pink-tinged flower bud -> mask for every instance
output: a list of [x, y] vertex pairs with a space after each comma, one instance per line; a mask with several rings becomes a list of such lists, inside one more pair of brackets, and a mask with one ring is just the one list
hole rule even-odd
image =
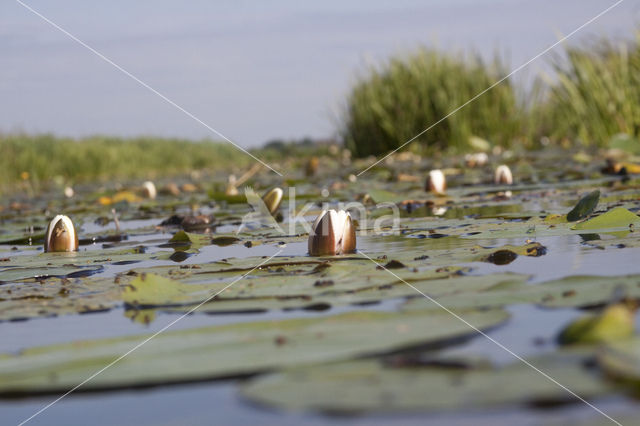
[[46, 233], [44, 247], [44, 252], [69, 252], [78, 250], [78, 238], [73, 224], [69, 217], [62, 215], [56, 215], [49, 224]]
[[494, 179], [495, 184], [504, 184], [509, 185], [513, 184], [513, 178], [512, 173], [510, 169], [507, 165], [501, 165], [496, 168], [495, 172]]
[[262, 198], [262, 200], [269, 211], [273, 216], [277, 212], [279, 208], [283, 198], [283, 189], [276, 187], [267, 192]]
[[429, 171], [425, 187], [426, 191], [441, 195], [445, 193], [446, 189], [446, 181], [444, 173], [440, 169]]
[[336, 255], [345, 254], [354, 252], [356, 248], [356, 238], [355, 229], [350, 214], [343, 210], [338, 211], [332, 210], [324, 210], [313, 224], [312, 231], [309, 235], [308, 246], [310, 256]]

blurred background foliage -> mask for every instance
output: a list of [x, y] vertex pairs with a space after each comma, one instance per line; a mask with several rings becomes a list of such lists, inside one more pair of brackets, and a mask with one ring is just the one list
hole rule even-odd
[[[396, 57], [380, 67], [371, 67], [365, 76], [360, 78], [348, 97], [340, 133], [346, 145], [355, 156], [379, 155], [400, 146], [480, 93], [507, 74], [507, 68], [497, 59], [488, 65], [478, 56], [452, 55], [422, 48], [410, 57]], [[453, 114], [415, 140], [416, 145], [439, 151], [452, 149], [463, 150], [467, 148], [467, 140], [474, 135], [481, 136], [503, 146], [509, 146], [520, 131], [525, 118], [524, 107], [519, 104], [512, 82], [507, 79]]]
[[[478, 150], [477, 140], [487, 140], [492, 145], [505, 148], [534, 149], [551, 144], [573, 145], [598, 148], [616, 147], [640, 153], [640, 31], [633, 40], [614, 41], [600, 38], [582, 46], [570, 46], [552, 59], [553, 74], [538, 77], [532, 88], [518, 87], [508, 78], [446, 118], [453, 111], [507, 75], [509, 67], [498, 58], [486, 63], [477, 54], [447, 53], [422, 47], [410, 55], [395, 57], [377, 66], [371, 66], [362, 73], [347, 96], [337, 126], [338, 138], [354, 157], [380, 156], [400, 146], [433, 124], [441, 121], [405, 148], [424, 155], [461, 153]], [[179, 140], [150, 137], [124, 138], [97, 136], [80, 139], [64, 138], [51, 135], [0, 134], [0, 191], [10, 191], [13, 185], [24, 180], [44, 184], [53, 179], [73, 183], [119, 179], [154, 179], [205, 170], [226, 173], [237, 172], [253, 164], [253, 159], [225, 142]], [[302, 159], [327, 154], [332, 142], [305, 139], [297, 141], [275, 140], [251, 152], [269, 162], [292, 158]]]
[[176, 139], [163, 139], [151, 137], [143, 137], [128, 139], [98, 136], [81, 139], [62, 138], [51, 135], [34, 135], [13, 134], [0, 136], [0, 186], [24, 180], [45, 184], [54, 179], [62, 179], [70, 183], [97, 181], [104, 181], [115, 178], [134, 179], [152, 179], [158, 177], [171, 176], [203, 169], [219, 169], [233, 165], [241, 167], [251, 163], [252, 159], [229, 144], [222, 142], [202, 141], [198, 142]]
[[551, 84], [545, 99], [544, 107], [547, 111], [545, 130], [555, 139], [567, 137], [581, 144], [604, 147], [614, 135], [621, 133], [638, 138], [640, 129], [640, 31], [634, 41], [614, 43], [610, 40], [602, 39], [582, 47], [570, 47], [566, 49], [566, 60], [557, 59], [555, 67], [557, 81]]
[[[493, 144], [508, 148], [516, 144], [521, 147], [538, 148], [543, 137], [554, 141], [569, 140], [574, 143], [589, 146], [606, 147], [613, 136], [620, 133], [637, 138], [640, 128], [640, 34], [634, 41], [616, 41], [600, 39], [583, 46], [567, 46], [563, 55], [556, 55], [553, 61], [553, 74], [539, 77], [531, 89], [517, 88], [508, 78], [435, 126], [411, 143], [410, 148], [425, 155], [440, 152], [463, 152], [472, 149], [470, 142], [474, 136], [488, 140]], [[340, 119], [339, 132], [347, 147], [357, 156], [380, 155], [400, 146], [505, 76], [509, 70], [498, 58], [486, 65], [478, 56], [445, 53], [424, 48], [411, 55], [393, 58], [380, 66], [371, 67], [361, 76], [348, 96]]]

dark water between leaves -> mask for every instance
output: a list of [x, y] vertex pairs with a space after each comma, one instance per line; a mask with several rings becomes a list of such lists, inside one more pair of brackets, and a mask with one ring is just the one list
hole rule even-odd
[[[223, 381], [135, 390], [70, 395], [33, 420], [29, 424], [100, 425], [118, 424], [122, 425], [237, 424], [311, 425], [338, 424], [355, 425], [412, 424], [553, 424], [570, 418], [579, 421], [597, 419], [598, 413], [580, 402], [544, 410], [520, 407], [506, 410], [472, 411], [455, 414], [359, 416], [351, 418], [304, 414], [291, 414], [276, 412], [249, 404], [239, 396], [234, 382]], [[509, 271], [531, 275], [529, 285], [573, 275], [616, 275], [640, 273], [640, 248], [598, 248], [578, 235], [542, 237], [536, 240], [548, 248], [546, 255], [539, 257], [520, 256], [508, 265], [495, 265], [484, 262], [469, 263], [471, 274], [484, 274]], [[122, 307], [106, 312], [0, 324], [1, 335], [0, 352], [15, 352], [25, 347], [77, 340], [119, 336], [157, 331], [179, 315], [163, 314], [148, 325], [139, 324], [125, 317]], [[514, 305], [507, 308], [512, 316], [509, 322], [491, 331], [489, 335], [522, 357], [553, 351], [556, 347], [555, 338], [558, 328], [580, 314], [574, 309], [546, 309], [529, 305]], [[195, 315], [186, 317], [171, 328], [182, 329], [207, 325], [282, 318], [324, 316], [355, 309], [351, 307], [335, 307], [322, 312], [298, 311], [289, 312], [275, 311], [257, 314]], [[306, 252], [306, 243], [292, 243], [283, 247], [272, 243], [249, 248], [237, 245], [225, 247], [206, 246], [184, 263], [209, 262], [228, 257], [268, 256], [282, 248], [282, 255], [299, 255]], [[479, 334], [466, 342], [443, 350], [450, 354], [467, 354], [482, 355], [499, 365], [514, 362], [514, 356]], [[50, 396], [24, 399], [0, 401], [2, 424], [19, 423], [55, 398]], [[365, 252], [388, 253], [389, 257], [405, 243], [382, 237], [364, 237], [359, 242], [359, 249]], [[636, 406], [625, 398], [617, 396], [595, 401], [600, 409], [638, 412]], [[109, 276], [137, 267], [172, 264], [172, 261], [150, 261], [134, 265], [107, 265], [102, 274]], [[151, 247], [155, 241], [166, 241], [166, 235], [152, 234], [136, 237], [122, 244], [132, 246], [143, 243]], [[392, 310], [398, 307], [400, 300], [390, 300], [377, 304], [357, 307], [357, 309]], [[507, 244], [520, 244], [521, 240], [497, 239], [492, 241], [483, 240], [483, 245], [500, 246]], [[141, 228], [151, 223], [137, 221], [133, 223], [123, 223], [123, 228]], [[89, 250], [101, 248], [97, 245], [85, 247]], [[429, 240], [425, 240], [424, 247], [428, 248]], [[421, 303], [433, 303], [424, 298]], [[30, 249], [23, 254], [34, 254]], [[640, 318], [636, 322], [640, 328]]]

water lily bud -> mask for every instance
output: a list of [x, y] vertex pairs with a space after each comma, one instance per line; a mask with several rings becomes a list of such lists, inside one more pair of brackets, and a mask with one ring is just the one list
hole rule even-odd
[[267, 192], [262, 198], [262, 199], [270, 213], [272, 214], [276, 213], [279, 208], [283, 198], [283, 189], [276, 187]]
[[437, 169], [429, 172], [426, 183], [425, 188], [426, 191], [431, 192], [438, 194], [444, 194], [446, 189], [446, 181], [444, 173], [441, 170]]
[[66, 186], [63, 191], [66, 198], [72, 198], [74, 195], [75, 194], [73, 188], [70, 186]]
[[44, 247], [45, 252], [69, 252], [78, 250], [78, 238], [73, 224], [69, 217], [62, 215], [56, 215], [49, 224], [47, 229]]
[[310, 256], [335, 255], [350, 253], [354, 252], [356, 248], [356, 240], [355, 229], [350, 214], [343, 210], [338, 211], [332, 210], [324, 210], [313, 224], [312, 231], [309, 235], [308, 246]]
[[512, 173], [510, 169], [507, 165], [501, 165], [496, 168], [495, 172], [494, 179], [495, 184], [504, 184], [509, 185], [513, 184], [513, 178]]
[[156, 187], [154, 183], [150, 181], [145, 181], [142, 186], [143, 192], [145, 196], [146, 197], [150, 199], [155, 199], [157, 195], [157, 192]]

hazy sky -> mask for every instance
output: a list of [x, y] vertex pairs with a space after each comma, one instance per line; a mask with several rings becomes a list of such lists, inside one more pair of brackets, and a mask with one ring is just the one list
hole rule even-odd
[[[615, 0], [530, 0], [332, 1], [311, 2], [289, 1], [174, 1], [170, 0], [89, 2], [77, 0], [24, 0], [29, 5], [242, 146], [255, 146], [273, 138], [330, 137], [335, 129], [335, 117], [355, 77], [369, 63], [376, 63], [394, 53], [410, 51], [421, 44], [447, 49], [474, 48], [488, 56], [497, 49], [506, 54], [513, 69], [611, 5]], [[217, 136], [12, 0], [0, 0], [0, 131], [53, 132], [60, 135], [79, 136], [92, 134], [173, 136], [199, 139]], [[627, 0], [571, 39], [575, 41], [588, 39], [595, 34], [631, 37], [640, 14], [640, 1]], [[544, 62], [544, 58], [525, 70], [521, 79], [536, 72]]]

